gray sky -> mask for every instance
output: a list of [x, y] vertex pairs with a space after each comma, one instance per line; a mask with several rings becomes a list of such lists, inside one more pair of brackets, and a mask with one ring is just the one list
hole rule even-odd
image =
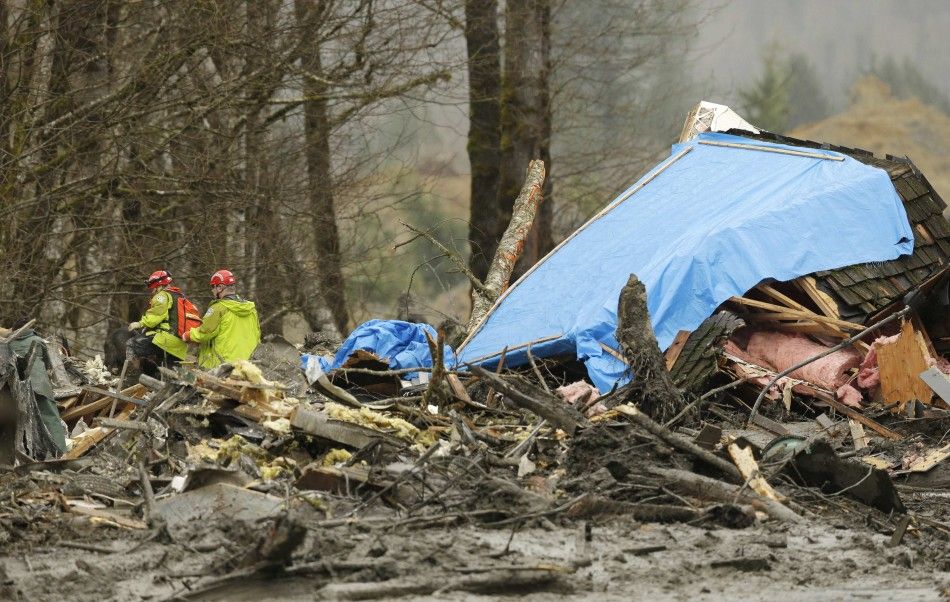
[[707, 100], [734, 102], [736, 90], [759, 71], [761, 51], [774, 39], [787, 51], [804, 53], [813, 63], [819, 76], [827, 85], [827, 97], [840, 109], [847, 99], [847, 88], [857, 75], [877, 57], [910, 58], [930, 81], [950, 96], [950, 0], [730, 0], [705, 0], [709, 6], [726, 5], [708, 19], [697, 41], [694, 61], [695, 75]]

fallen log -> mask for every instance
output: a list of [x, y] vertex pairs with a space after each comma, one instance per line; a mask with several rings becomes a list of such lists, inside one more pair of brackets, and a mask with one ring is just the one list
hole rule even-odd
[[473, 287], [472, 312], [468, 323], [467, 332], [471, 335], [480, 324], [491, 308], [508, 287], [509, 281], [516, 264], [522, 253], [526, 239], [531, 229], [540, 204], [543, 200], [542, 189], [545, 177], [545, 167], [543, 161], [533, 159], [528, 166], [525, 182], [513, 206], [512, 217], [499, 243], [485, 279], [483, 288]]
[[536, 396], [531, 396], [520, 391], [501, 377], [479, 366], [469, 364], [468, 368], [476, 375], [490, 382], [492, 386], [505, 395], [515, 406], [529, 411], [540, 417], [545, 419], [551, 424], [563, 430], [569, 434], [573, 434], [578, 427], [587, 425], [588, 421], [579, 411], [561, 400], [538, 392]]
[[423, 580], [399, 579], [377, 582], [333, 583], [326, 586], [317, 592], [317, 598], [322, 599], [354, 600], [389, 599], [410, 595], [430, 595], [443, 592], [460, 591], [475, 593], [508, 592], [518, 589], [545, 586], [557, 579], [561, 573], [570, 572], [568, 568], [560, 569], [547, 565], [534, 568], [504, 569], [503, 567], [480, 574], [470, 575], [455, 579], [433, 578]]
[[713, 467], [730, 476], [738, 482], [742, 482], [743, 478], [739, 470], [731, 463], [692, 442], [678, 436], [667, 428], [656, 422], [633, 406], [625, 404], [613, 408], [628, 417], [634, 422], [655, 436], [659, 438], [677, 450], [690, 454], [708, 465]]
[[654, 467], [649, 470], [666, 479], [669, 487], [679, 493], [695, 497], [730, 503], [742, 503], [749, 504], [773, 518], [781, 521], [797, 523], [803, 520], [800, 516], [779, 502], [762, 497], [750, 491], [745, 490], [742, 486], [736, 486], [714, 479], [683, 470]]

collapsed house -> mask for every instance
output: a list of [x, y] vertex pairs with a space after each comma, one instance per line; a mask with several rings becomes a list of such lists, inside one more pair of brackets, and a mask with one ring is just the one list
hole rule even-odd
[[[431, 326], [375, 319], [358, 327], [336, 350], [296, 347], [276, 337], [262, 343], [250, 361], [226, 364], [209, 373], [187, 366], [133, 383], [120, 382], [96, 363], [64, 358], [51, 346], [54, 395], [70, 436], [68, 452], [55, 460], [32, 443], [35, 420], [13, 427], [0, 476], [0, 539], [16, 551], [43, 542], [58, 555], [70, 547], [122, 560], [122, 575], [134, 564], [138, 577], [95, 580], [94, 597], [184, 599], [234, 584], [246, 595], [248, 583], [300, 582], [321, 598], [374, 599], [445, 592], [588, 591], [591, 565], [622, 584], [634, 567], [596, 554], [591, 527], [617, 520], [683, 524], [695, 529], [751, 530], [749, 550], [773, 523], [788, 529], [827, 519], [865, 529], [894, 549], [947, 541], [945, 494], [931, 491], [945, 480], [950, 447], [940, 438], [950, 417], [946, 358], [950, 336], [947, 290], [950, 234], [941, 199], [909, 160], [776, 136], [756, 129], [724, 107], [703, 103], [692, 112], [674, 152], [510, 286], [454, 353]], [[663, 374], [632, 371], [621, 331], [622, 308], [640, 303]], [[0, 401], [22, 418], [35, 405], [28, 379], [30, 364], [0, 353]], [[20, 572], [0, 571], [0, 595], [26, 597], [37, 583], [72, 587], [77, 577], [27, 565]], [[770, 546], [767, 553], [706, 561], [715, 570], [800, 572], [798, 559]], [[517, 531], [554, 532], [580, 525], [578, 541], [565, 556], [553, 547], [534, 552], [509, 549]], [[669, 380], [679, 413], [660, 421], [637, 402], [645, 379]], [[489, 553], [475, 545], [448, 554], [454, 540], [498, 528], [512, 530], [503, 551]], [[412, 542], [422, 528], [437, 533], [438, 545]], [[666, 544], [627, 549], [634, 556], [665, 552]], [[630, 297], [632, 273], [645, 288], [645, 300]], [[773, 398], [757, 416], [756, 396]], [[183, 559], [170, 570], [165, 558]]]
[[752, 321], [783, 331], [841, 339], [861, 329], [916, 288], [926, 293], [940, 283], [929, 317], [940, 336], [933, 344], [934, 350], [947, 352], [946, 310], [946, 271], [950, 254], [950, 230], [941, 213], [945, 204], [908, 159], [878, 158], [862, 151], [788, 139], [766, 133], [736, 129], [727, 134], [703, 132], [674, 147], [671, 156], [630, 187], [512, 285], [457, 350], [460, 362], [496, 366], [503, 355], [506, 366], [525, 365], [529, 352], [539, 358], [571, 354], [585, 364], [589, 377], [603, 394], [631, 379], [615, 337], [617, 300], [629, 274], [636, 274], [646, 285], [652, 324], [661, 349], [691, 357], [689, 335], [725, 304]]

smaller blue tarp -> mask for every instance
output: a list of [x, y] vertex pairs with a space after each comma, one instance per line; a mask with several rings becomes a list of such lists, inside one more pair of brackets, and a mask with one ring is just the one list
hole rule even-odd
[[[363, 323], [350, 333], [332, 358], [304, 354], [301, 359], [302, 366], [305, 370], [314, 357], [324, 372], [328, 373], [341, 367], [354, 352], [361, 350], [370, 352], [388, 363], [390, 369], [432, 368], [432, 359], [425, 335], [426, 331], [435, 340], [437, 336], [435, 328], [430, 325], [394, 320], [381, 320], [375, 319]], [[455, 354], [447, 344], [444, 348], [444, 364], [450, 367], [455, 365]], [[401, 376], [405, 380], [412, 380], [417, 374], [412, 372]]]

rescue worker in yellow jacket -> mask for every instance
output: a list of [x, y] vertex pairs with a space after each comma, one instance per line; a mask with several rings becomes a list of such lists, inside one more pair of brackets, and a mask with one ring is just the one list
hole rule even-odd
[[[158, 270], [151, 274], [146, 283], [147, 287], [154, 291], [148, 308], [139, 320], [128, 324], [129, 332], [141, 331], [129, 340], [128, 346], [135, 358], [139, 360], [145, 359], [159, 366], [167, 366], [176, 364], [187, 356], [187, 344], [177, 336], [176, 327], [171, 323], [178, 320], [175, 309], [176, 295], [182, 295], [181, 290], [171, 285], [172, 277], [166, 270]], [[139, 368], [149, 374], [156, 372], [146, 365]]]
[[202, 326], [188, 330], [184, 335], [185, 341], [199, 344], [198, 361], [199, 367], [209, 369], [226, 362], [250, 358], [260, 341], [260, 329], [255, 304], [238, 296], [235, 291], [236, 280], [230, 271], [223, 269], [212, 274], [210, 285], [214, 298], [203, 318]]

